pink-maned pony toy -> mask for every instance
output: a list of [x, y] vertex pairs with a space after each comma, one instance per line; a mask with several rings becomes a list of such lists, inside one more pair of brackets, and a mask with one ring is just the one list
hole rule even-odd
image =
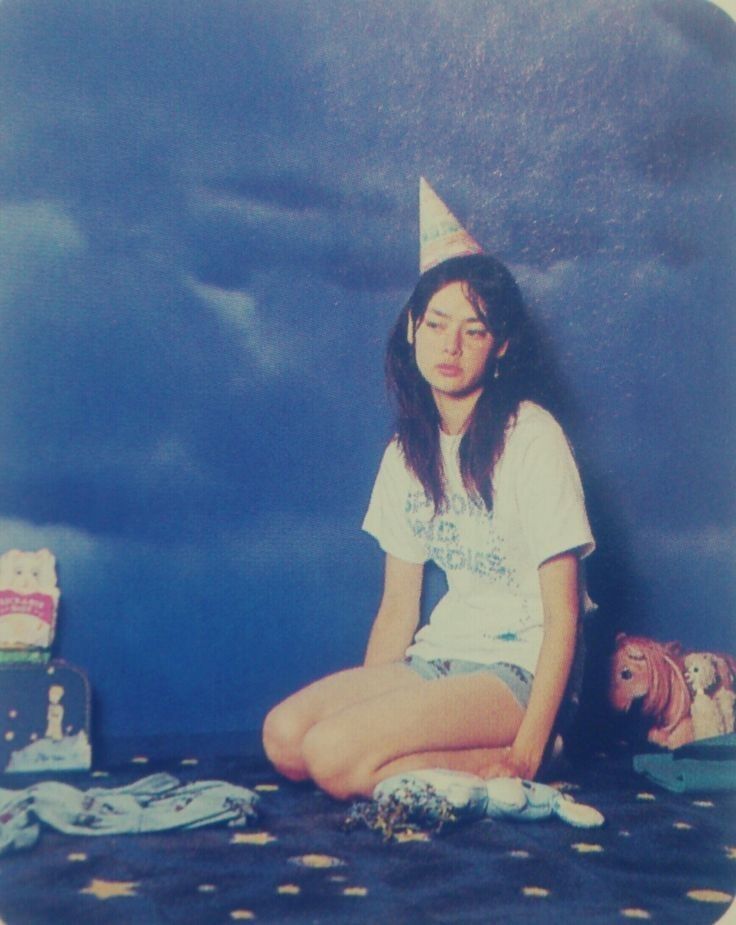
[[648, 741], [672, 749], [693, 741], [694, 731], [690, 713], [692, 699], [681, 664], [682, 649], [678, 643], [660, 643], [648, 638], [629, 636], [621, 633], [616, 636], [616, 647], [612, 658], [609, 688], [609, 700], [614, 709], [626, 713], [635, 701], [641, 702], [642, 714], [653, 723], [648, 732]]

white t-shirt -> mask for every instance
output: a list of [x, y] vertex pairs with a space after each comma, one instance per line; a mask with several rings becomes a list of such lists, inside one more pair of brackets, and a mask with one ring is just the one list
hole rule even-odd
[[581, 559], [595, 548], [587, 516], [581, 483], [568, 441], [555, 419], [537, 404], [523, 401], [515, 423], [508, 430], [504, 449], [493, 474], [493, 511], [469, 496], [461, 479], [458, 454], [461, 437], [440, 434], [447, 502], [439, 516], [420, 483], [407, 468], [396, 440], [386, 448], [362, 528], [376, 538], [384, 551], [401, 560], [416, 563], [435, 562], [447, 575], [448, 591], [434, 609], [428, 624], [420, 629], [406, 653], [428, 659], [462, 659], [487, 664], [503, 660], [535, 672], [543, 634], [543, 613], [538, 566], [554, 555], [577, 548]]

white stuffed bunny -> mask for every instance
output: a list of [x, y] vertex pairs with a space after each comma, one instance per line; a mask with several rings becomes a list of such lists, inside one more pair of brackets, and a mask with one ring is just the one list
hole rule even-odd
[[441, 769], [426, 769], [395, 775], [379, 783], [373, 793], [375, 819], [364, 813], [362, 820], [372, 827], [385, 831], [389, 822], [404, 824], [414, 822], [433, 824], [483, 818], [506, 819], [533, 821], [556, 817], [575, 827], [586, 828], [598, 827], [604, 824], [604, 817], [595, 808], [575, 802], [571, 797], [548, 785], [516, 778], [501, 778], [485, 780], [472, 774]]

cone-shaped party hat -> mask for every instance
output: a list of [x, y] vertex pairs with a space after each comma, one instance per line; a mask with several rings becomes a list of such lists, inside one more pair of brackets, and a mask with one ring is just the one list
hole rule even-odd
[[483, 249], [478, 243], [463, 227], [435, 192], [424, 177], [420, 177], [420, 274], [449, 258], [481, 253]]

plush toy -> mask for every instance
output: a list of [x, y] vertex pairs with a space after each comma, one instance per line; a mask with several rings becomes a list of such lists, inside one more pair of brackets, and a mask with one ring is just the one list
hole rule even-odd
[[418, 826], [441, 829], [445, 824], [487, 818], [532, 821], [556, 817], [576, 827], [589, 828], [601, 826], [605, 818], [592, 807], [577, 803], [571, 797], [548, 785], [514, 778], [499, 778], [486, 781], [472, 774], [441, 769], [427, 769], [395, 775], [379, 783], [374, 790], [372, 803], [355, 804], [345, 824], [350, 828], [360, 824], [381, 832], [387, 841]]
[[29, 552], [13, 549], [0, 556], [0, 586], [22, 594], [37, 592], [52, 594], [56, 588], [55, 558], [48, 549], [43, 549], [33, 552]]
[[691, 696], [681, 665], [682, 649], [678, 643], [663, 644], [647, 638], [630, 636], [620, 633], [616, 638], [616, 648], [612, 658], [609, 685], [609, 701], [616, 711], [627, 712], [635, 702], [641, 703], [642, 714], [652, 722], [647, 738], [651, 742], [672, 749], [691, 742], [694, 736], [691, 714]]
[[728, 657], [708, 652], [689, 653], [684, 659], [685, 676], [693, 694], [691, 709], [695, 740], [734, 732], [734, 703], [736, 699], [733, 689], [733, 674]]
[[56, 585], [55, 558], [48, 549], [29, 552], [13, 549], [0, 556], [0, 649], [49, 648], [53, 639], [59, 596], [59, 591]]
[[714, 695], [724, 720], [724, 729], [727, 734], [736, 731], [736, 660], [733, 656], [717, 653], [710, 653], [714, 661], [718, 678], [718, 684]]

